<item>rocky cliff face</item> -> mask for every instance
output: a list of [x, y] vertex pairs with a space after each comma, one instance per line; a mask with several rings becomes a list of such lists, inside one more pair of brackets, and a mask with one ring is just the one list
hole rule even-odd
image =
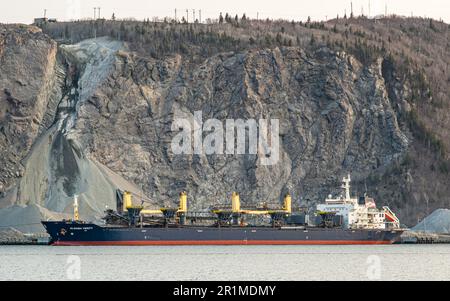
[[24, 231], [41, 231], [40, 219], [68, 217], [66, 213], [72, 212], [72, 200], [74, 195], [79, 194], [82, 201], [81, 212], [86, 219], [97, 219], [106, 207], [115, 207], [115, 189], [119, 188], [136, 191], [134, 186], [99, 163], [88, 159], [89, 154], [82, 150], [78, 141], [71, 139], [79, 108], [92, 94], [98, 84], [106, 79], [114, 62], [115, 52], [122, 46], [119, 42], [99, 40], [99, 43], [91, 41], [72, 46], [61, 46], [58, 50], [57, 43], [41, 33], [39, 28], [19, 26], [7, 27], [3, 28], [2, 68], [1, 87], [4, 93], [1, 99], [2, 117], [0, 121], [2, 136], [0, 143], [0, 150], [3, 155], [1, 183], [0, 226], [13, 226]]
[[[35, 27], [17, 26], [1, 27], [0, 28], [0, 129], [1, 134], [0, 145], [1, 154], [0, 161], [0, 191], [3, 193], [15, 188], [16, 182], [24, 175], [24, 167], [21, 162], [28, 154], [33, 144], [41, 132], [47, 128], [53, 121], [54, 114], [57, 104], [57, 74], [58, 68], [56, 62], [57, 44]], [[16, 202], [15, 197], [1, 204], [3, 206]]]
[[[118, 55], [115, 69], [108, 79], [80, 109], [76, 128], [78, 138], [97, 160], [135, 183], [139, 183], [154, 200], [176, 199], [179, 190], [189, 191], [192, 206], [200, 208], [218, 201], [227, 201], [232, 190], [240, 191], [245, 202], [276, 201], [288, 190], [298, 198], [317, 200], [322, 199], [346, 172], [352, 172], [356, 179], [367, 177], [372, 170], [385, 168], [402, 157], [408, 146], [408, 138], [399, 128], [393, 108], [387, 96], [381, 69], [381, 62], [366, 69], [351, 56], [324, 48], [309, 54], [297, 48], [276, 48], [271, 50], [250, 51], [217, 55], [197, 66], [190, 66], [178, 56], [162, 61], [148, 60], [125, 53]], [[225, 119], [278, 119], [280, 123], [280, 161], [272, 166], [262, 166], [254, 155], [173, 155], [170, 142], [174, 135], [170, 128], [174, 118], [186, 118], [193, 121], [193, 111], [202, 111], [203, 119], [217, 118], [225, 123]]]
[[[28, 206], [38, 206], [41, 216], [34, 216], [30, 223], [38, 222], [40, 218], [71, 211], [71, 198], [76, 194], [80, 196], [82, 218], [98, 218], [106, 206], [114, 208], [114, 188], [121, 188], [143, 193], [151, 199], [151, 205], [176, 204], [178, 192], [188, 191], [190, 209], [204, 209], [215, 203], [228, 203], [232, 191], [240, 191], [243, 203], [277, 202], [287, 191], [291, 192], [297, 205], [321, 201], [330, 193], [338, 193], [340, 178], [350, 172], [355, 181], [360, 184], [358, 193], [363, 194], [365, 180], [375, 174], [381, 175], [403, 160], [412, 142], [411, 133], [397, 121], [398, 103], [394, 103], [388, 93], [404, 93], [402, 85], [396, 87], [387, 81], [383, 58], [366, 67], [353, 56], [324, 47], [309, 52], [297, 47], [281, 47], [219, 54], [195, 64], [178, 54], [158, 61], [127, 51], [126, 45], [105, 38], [85, 41], [76, 45], [60, 46], [33, 27], [3, 27], [0, 32], [0, 101], [1, 205], [0, 223], [11, 215], [11, 208], [29, 212]], [[257, 155], [177, 155], [172, 153], [171, 140], [178, 133], [170, 128], [175, 118], [193, 119], [193, 111], [202, 111], [203, 119], [278, 119], [280, 126], [280, 158], [277, 164], [269, 166], [261, 165]], [[394, 202], [389, 199], [379, 199], [379, 205]]]

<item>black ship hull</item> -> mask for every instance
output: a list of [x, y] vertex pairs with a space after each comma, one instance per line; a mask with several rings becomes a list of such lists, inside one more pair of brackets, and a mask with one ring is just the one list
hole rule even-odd
[[119, 227], [99, 226], [94, 224], [71, 222], [48, 222], [42, 222], [51, 237], [51, 244], [56, 245], [76, 246], [91, 245], [334, 245], [357, 244], [365, 245], [372, 244], [390, 244], [398, 242], [402, 231], [378, 230], [348, 230], [337, 228], [320, 228], [286, 227], [279, 228], [263, 227], [194, 227], [186, 226], [174, 228], [152, 227]]

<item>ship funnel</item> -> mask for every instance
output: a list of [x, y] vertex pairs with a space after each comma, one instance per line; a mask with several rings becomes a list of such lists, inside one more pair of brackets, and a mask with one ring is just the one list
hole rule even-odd
[[292, 214], [292, 201], [291, 197], [289, 193], [287, 193], [284, 199], [284, 205], [283, 210], [290, 214], [291, 212]]
[[240, 206], [240, 198], [239, 193], [235, 192], [233, 192], [232, 195], [232, 212], [235, 213], [239, 213], [241, 211]]
[[123, 194], [123, 211], [128, 211], [127, 209], [131, 207], [132, 207], [132, 196], [130, 192], [126, 191]]

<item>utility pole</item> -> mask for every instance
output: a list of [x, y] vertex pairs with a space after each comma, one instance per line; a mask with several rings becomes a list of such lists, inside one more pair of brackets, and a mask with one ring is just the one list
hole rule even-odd
[[202, 23], [201, 12], [201, 10], [199, 10], [199, 22]]
[[351, 18], [353, 18], [353, 4], [351, 1]]
[[93, 10], [94, 8], [94, 21], [96, 18], [96, 9], [98, 8], [94, 7]]
[[193, 15], [193, 20], [194, 24], [196, 19], [195, 18], [195, 9], [192, 9]]
[[186, 22], [189, 23], [189, 19], [188, 14], [189, 16], [188, 9], [186, 9], [186, 10]]
[[175, 21], [177, 21], [177, 9], [173, 10], [175, 11]]
[[101, 14], [100, 13], [101, 7], [98, 7], [98, 18], [100, 19], [101, 18]]

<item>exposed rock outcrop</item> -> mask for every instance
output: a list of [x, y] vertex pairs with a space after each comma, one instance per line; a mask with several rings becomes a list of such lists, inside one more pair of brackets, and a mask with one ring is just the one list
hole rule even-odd
[[[120, 188], [132, 191], [140, 190], [95, 160], [89, 160], [89, 154], [80, 148], [80, 143], [69, 136], [76, 122], [80, 104], [90, 97], [99, 83], [106, 79], [115, 60], [115, 53], [121, 47], [121, 43], [103, 39], [67, 46], [61, 46], [57, 57], [57, 48], [55, 43], [35, 28], [8, 27], [5, 31], [5, 50], [3, 58], [16, 62], [10, 67], [6, 64], [1, 66], [5, 71], [2, 85], [8, 86], [13, 79], [24, 88], [4, 88], [6, 97], [2, 122], [4, 137], [1, 141], [2, 150], [5, 154], [3, 168], [7, 170], [1, 175], [2, 194], [0, 226], [14, 226], [18, 229], [29, 231], [43, 230], [38, 221], [48, 218], [59, 218], [72, 211], [72, 199], [76, 193], [81, 201], [80, 212], [85, 219], [98, 219], [106, 207], [115, 207], [115, 189]], [[48, 51], [47, 57], [38, 57], [33, 63], [27, 73], [21, 71], [26, 62], [31, 63], [29, 56], [45, 55]], [[12, 97], [18, 89], [15, 107], [11, 107]], [[34, 63], [39, 65], [33, 70]], [[13, 224], [12, 217], [17, 221]]]
[[[356, 179], [365, 178], [373, 169], [382, 169], [401, 157], [408, 145], [408, 139], [398, 126], [395, 113], [387, 96], [381, 71], [381, 62], [366, 69], [352, 57], [344, 53], [335, 53], [325, 48], [309, 54], [296, 47], [216, 55], [198, 66], [189, 66], [178, 56], [162, 61], [148, 60], [128, 54], [119, 55], [115, 70], [89, 101], [83, 104], [80, 110], [74, 135], [97, 160], [135, 183], [139, 183], [154, 200], [176, 200], [177, 193], [183, 189], [189, 191], [192, 207], [201, 208], [218, 201], [225, 202], [232, 190], [240, 191], [245, 202], [276, 201], [289, 189], [294, 196], [317, 201], [324, 197], [344, 173], [351, 171]], [[201, 155], [173, 155], [169, 144], [174, 134], [170, 129], [174, 118], [185, 117], [191, 119], [194, 111], [203, 111], [203, 119], [214, 118], [221, 120], [259, 118], [280, 119], [280, 161], [274, 166], [261, 166], [255, 155]]]
[[41, 33], [40, 28], [15, 25], [13, 26], [0, 26], [0, 151], [0, 192], [4, 199], [0, 204], [0, 208], [16, 202], [14, 194], [4, 194], [15, 187], [17, 180], [23, 176], [25, 170], [21, 162], [27, 155], [40, 132], [51, 124], [57, 104], [58, 94], [57, 87], [58, 75], [57, 77], [58, 67], [56, 62], [57, 44], [47, 36]]

